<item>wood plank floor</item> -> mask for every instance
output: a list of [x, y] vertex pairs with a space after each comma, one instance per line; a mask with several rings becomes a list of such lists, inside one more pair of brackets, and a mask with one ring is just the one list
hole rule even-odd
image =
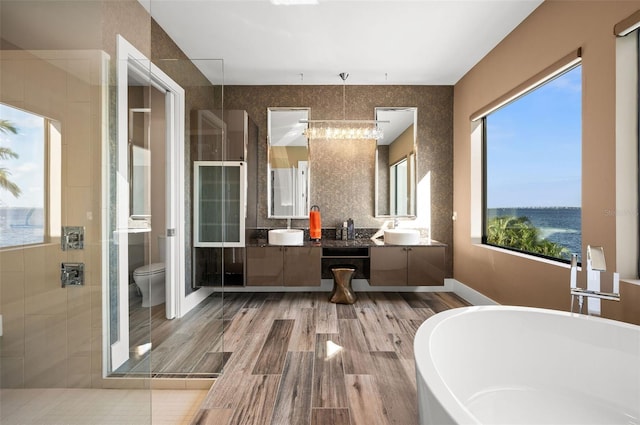
[[191, 425], [343, 425], [417, 425], [416, 385], [412, 346], [415, 333], [421, 323], [436, 312], [469, 304], [452, 293], [357, 293], [358, 301], [353, 305], [329, 304], [326, 293], [261, 293], [224, 295], [225, 331], [223, 345], [227, 361], [222, 375], [212, 387]]
[[[169, 320], [165, 319], [165, 303], [149, 308], [141, 308], [141, 299], [132, 297], [129, 308], [130, 336], [130, 358], [110, 376], [127, 377], [147, 376], [173, 378], [214, 378], [221, 372], [226, 359], [223, 347], [223, 330], [226, 323], [231, 323], [225, 317], [234, 317], [237, 312], [234, 308], [242, 305], [247, 301], [245, 296], [240, 303], [233, 303], [234, 294], [215, 293], [199, 304], [180, 319]], [[223, 308], [223, 297], [230, 302]]]

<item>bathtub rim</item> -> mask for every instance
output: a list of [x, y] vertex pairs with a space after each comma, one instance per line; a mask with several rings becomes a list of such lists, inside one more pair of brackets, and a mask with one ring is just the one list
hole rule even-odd
[[[454, 317], [485, 311], [493, 311], [543, 314], [568, 318], [574, 320], [595, 321], [640, 332], [640, 326], [616, 320], [557, 310], [531, 307], [504, 305], [492, 305], [490, 306], [472, 306], [455, 308], [438, 313], [430, 317], [422, 323], [415, 334], [414, 343], [414, 358], [416, 373], [416, 379], [421, 380], [417, 385], [423, 385], [437, 401], [441, 409], [457, 424], [480, 424], [479, 420], [471, 413], [449, 388], [431, 360], [431, 352], [430, 337], [444, 321]], [[422, 404], [424, 400], [418, 400], [418, 405]]]

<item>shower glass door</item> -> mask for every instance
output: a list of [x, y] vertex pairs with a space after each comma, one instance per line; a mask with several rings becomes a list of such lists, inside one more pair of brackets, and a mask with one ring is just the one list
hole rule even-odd
[[[198, 143], [193, 143], [189, 110], [193, 110], [195, 102], [200, 108], [221, 109], [222, 61], [205, 61], [198, 66], [188, 60], [160, 59], [149, 61], [146, 56], [125, 40], [119, 39], [118, 108], [118, 145], [112, 168], [116, 174], [115, 203], [111, 209], [116, 217], [118, 241], [112, 248], [118, 259], [119, 267], [112, 269], [111, 282], [113, 290], [110, 295], [111, 304], [110, 363], [109, 376], [135, 379], [144, 376], [182, 380], [194, 378], [212, 378], [222, 371], [222, 293], [211, 288], [194, 288], [192, 281], [192, 238], [193, 202], [191, 185], [194, 153], [202, 150]], [[148, 302], [140, 283], [142, 270], [158, 269], [163, 266], [166, 279], [164, 287], [158, 285], [157, 278], [142, 279], [149, 293]], [[164, 291], [163, 299], [154, 299], [154, 291]], [[200, 66], [208, 70], [205, 77]], [[163, 249], [165, 256], [155, 255]], [[207, 320], [195, 320], [196, 315]]]
[[[127, 17], [136, 16], [137, 31], [132, 36], [132, 40], [148, 51], [151, 21], [137, 2], [0, 0], [1, 19], [0, 84], [0, 170], [12, 185], [0, 184], [0, 234], [16, 236], [0, 246], [0, 308], [2, 336], [0, 340], [0, 422], [25, 424], [48, 423], [104, 423], [106, 418], [115, 423], [152, 424], [151, 392], [141, 384], [112, 380], [106, 378], [109, 338], [117, 323], [108, 321], [110, 309], [127, 302], [126, 298], [109, 298], [111, 271], [120, 267], [114, 248], [120, 241], [111, 210], [112, 188], [127, 178], [125, 170], [117, 170], [111, 159], [115, 153], [116, 127], [115, 93], [111, 90], [115, 82], [116, 34], [129, 31]], [[150, 327], [137, 329], [139, 333], [150, 335]]]

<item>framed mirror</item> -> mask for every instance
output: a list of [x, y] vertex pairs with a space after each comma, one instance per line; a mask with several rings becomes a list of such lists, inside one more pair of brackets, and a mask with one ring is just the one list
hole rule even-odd
[[310, 185], [309, 175], [310, 165], [308, 139], [302, 134], [309, 124], [299, 122], [309, 119], [309, 108], [287, 108], [280, 107], [267, 109], [268, 133], [267, 139], [268, 147], [267, 163], [268, 171], [268, 218], [295, 218], [304, 219], [308, 218]]
[[417, 155], [416, 137], [417, 133], [417, 107], [379, 107], [375, 109], [376, 120], [383, 121], [377, 124], [384, 131], [384, 138], [377, 140], [375, 164], [375, 217], [415, 217], [417, 200], [417, 177], [416, 173]]

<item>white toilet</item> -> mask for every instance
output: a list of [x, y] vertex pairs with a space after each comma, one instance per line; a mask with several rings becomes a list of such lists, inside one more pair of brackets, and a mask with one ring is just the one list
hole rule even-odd
[[161, 262], [153, 263], [136, 268], [133, 273], [133, 279], [140, 290], [142, 294], [142, 307], [150, 307], [165, 303], [165, 266], [164, 262], [165, 256], [165, 247], [166, 239], [163, 235], [158, 238], [158, 251]]

